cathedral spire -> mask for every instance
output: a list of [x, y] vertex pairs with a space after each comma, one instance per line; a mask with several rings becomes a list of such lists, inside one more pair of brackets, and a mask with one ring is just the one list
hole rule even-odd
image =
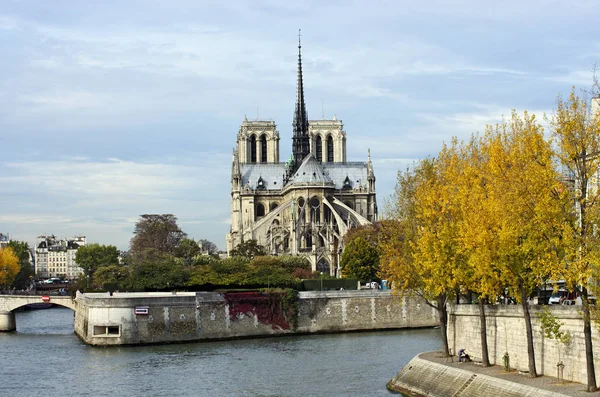
[[294, 159], [294, 171], [299, 167], [303, 160], [310, 153], [308, 130], [308, 118], [304, 98], [301, 52], [301, 34], [299, 29], [298, 54], [297, 90], [297, 93], [293, 124], [293, 146], [292, 150]]

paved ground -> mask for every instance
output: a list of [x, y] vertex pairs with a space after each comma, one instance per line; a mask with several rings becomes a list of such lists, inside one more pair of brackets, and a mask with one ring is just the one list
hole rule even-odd
[[420, 358], [445, 365], [470, 371], [475, 373], [482, 374], [546, 390], [570, 396], [584, 396], [591, 397], [600, 396], [600, 392], [590, 393], [585, 391], [586, 385], [579, 383], [571, 382], [559, 383], [557, 378], [546, 376], [542, 376], [535, 378], [531, 378], [525, 374], [520, 374], [514, 370], [508, 372], [504, 371], [503, 367], [497, 365], [486, 368], [474, 362], [463, 363], [458, 361], [456, 356], [451, 360], [443, 356], [442, 352], [428, 352], [420, 354]]

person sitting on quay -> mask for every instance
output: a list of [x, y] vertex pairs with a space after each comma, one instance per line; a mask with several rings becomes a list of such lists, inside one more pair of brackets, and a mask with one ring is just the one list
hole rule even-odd
[[465, 351], [465, 349], [460, 349], [458, 352], [458, 356], [459, 362], [471, 362], [470, 357]]

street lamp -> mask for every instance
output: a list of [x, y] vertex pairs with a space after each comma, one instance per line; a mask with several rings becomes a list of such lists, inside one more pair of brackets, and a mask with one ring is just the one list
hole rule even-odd
[[320, 281], [321, 291], [323, 291], [323, 272], [320, 272]]

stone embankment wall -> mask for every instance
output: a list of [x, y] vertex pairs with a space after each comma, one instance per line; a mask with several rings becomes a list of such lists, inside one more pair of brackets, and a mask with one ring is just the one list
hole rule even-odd
[[79, 305], [75, 318], [75, 332], [85, 342], [91, 345], [107, 346], [225, 339], [290, 334], [337, 332], [435, 326], [439, 324], [436, 311], [417, 298], [400, 298], [386, 291], [329, 291], [300, 293], [296, 311], [257, 297], [244, 298], [240, 295], [207, 292], [189, 293], [121, 293], [111, 297], [104, 294], [84, 294], [76, 297]]
[[[553, 305], [548, 306], [553, 314], [565, 324], [561, 329], [570, 332], [571, 342], [568, 346], [557, 345], [555, 341], [544, 338], [538, 317], [545, 306], [532, 305], [530, 309], [532, 317], [536, 369], [538, 373], [557, 377], [557, 362], [564, 362], [563, 379], [586, 384], [587, 380], [583, 323], [581, 319], [581, 307]], [[491, 305], [486, 307], [487, 340], [489, 357], [492, 364], [503, 365], [502, 357], [508, 352], [510, 367], [522, 371], [528, 371], [528, 361], [526, 331], [522, 308], [518, 305]], [[452, 308], [449, 318], [448, 329], [449, 345], [455, 355], [460, 348], [465, 348], [468, 354], [477, 360], [481, 360], [480, 325], [478, 305], [457, 305]], [[596, 378], [600, 375], [600, 338], [593, 324], [592, 334], [595, 354]]]
[[418, 397], [423, 396], [437, 397], [454, 396], [469, 397], [492, 396], [518, 396], [545, 397], [558, 396], [553, 392], [504, 380], [499, 378], [476, 373], [425, 360], [417, 356], [410, 361], [388, 384], [388, 389]]

